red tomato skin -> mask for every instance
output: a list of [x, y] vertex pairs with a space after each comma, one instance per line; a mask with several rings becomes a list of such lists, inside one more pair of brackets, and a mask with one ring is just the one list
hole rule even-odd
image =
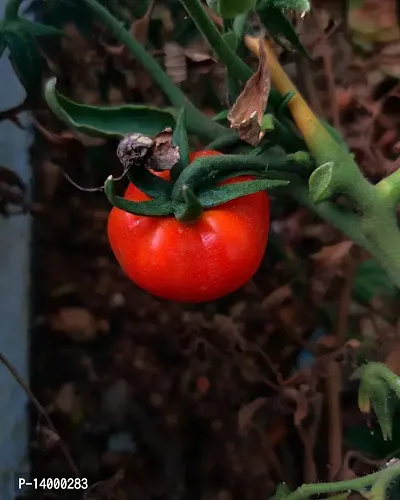
[[[114, 207], [110, 213], [108, 223], [108, 236], [111, 247], [121, 267], [129, 278], [141, 288], [160, 298], [182, 302], [198, 303], [218, 299], [242, 287], [256, 272], [262, 260], [268, 240], [270, 208], [270, 201], [266, 192], [259, 192], [254, 194], [239, 198], [210, 209], [205, 210], [200, 219], [191, 223], [183, 223], [172, 217], [149, 217], [130, 214]], [[125, 193], [124, 198], [133, 201], [146, 201], [150, 198], [130, 183]], [[191, 162], [197, 157], [220, 153], [212, 151], [201, 151], [190, 155]], [[239, 182], [252, 179], [249, 175], [225, 181], [224, 184]], [[169, 172], [163, 172], [158, 175], [169, 179]]]

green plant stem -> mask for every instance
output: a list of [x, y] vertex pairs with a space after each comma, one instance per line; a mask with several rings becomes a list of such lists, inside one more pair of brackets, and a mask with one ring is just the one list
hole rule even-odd
[[8, 1], [5, 8], [4, 15], [4, 20], [7, 21], [11, 21], [16, 20], [19, 16], [18, 17], [20, 7], [23, 1], [24, 0], [8, 0]]
[[186, 106], [187, 114], [187, 124], [189, 132], [197, 135], [207, 142], [221, 134], [235, 133], [213, 121], [207, 117], [190, 102], [185, 95], [174, 83], [163, 70], [157, 62], [135, 38], [123, 26], [113, 15], [96, 0], [83, 0], [90, 9], [95, 13], [97, 17], [111, 32], [117, 39], [127, 47], [137, 60], [149, 74], [168, 98], [175, 108], [181, 108]]
[[378, 478], [382, 471], [379, 471], [368, 475], [347, 481], [340, 481], [331, 483], [327, 483], [305, 484], [301, 486], [295, 491], [287, 496], [286, 500], [304, 500], [312, 496], [329, 493], [336, 493], [350, 490], [351, 491], [359, 491], [367, 488], [373, 484]]
[[309, 196], [308, 187], [297, 182], [297, 186], [293, 181], [284, 191], [299, 203], [313, 211], [317, 215], [328, 222], [348, 236], [350, 238], [357, 244], [371, 251], [370, 245], [365, 237], [361, 227], [360, 220], [356, 215], [341, 207], [328, 202], [321, 203], [317, 205], [312, 202]]
[[400, 202], [400, 169], [398, 169], [387, 177], [383, 179], [376, 185], [376, 189], [378, 190], [382, 198], [386, 199], [387, 203], [395, 209]]
[[193, 20], [199, 30], [209, 43], [220, 61], [224, 63], [229, 73], [238, 79], [244, 82], [248, 80], [252, 76], [253, 72], [230, 48], [226, 42], [221, 36], [215, 25], [209, 17], [201, 4], [199, 0], [180, 0], [182, 4]]

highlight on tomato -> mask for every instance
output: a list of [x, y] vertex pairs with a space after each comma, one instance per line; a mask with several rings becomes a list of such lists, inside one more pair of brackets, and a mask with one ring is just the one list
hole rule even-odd
[[[111, 247], [123, 271], [137, 286], [158, 297], [175, 301], [195, 303], [218, 299], [238, 289], [248, 282], [260, 266], [266, 248], [269, 232], [270, 200], [264, 186], [283, 185], [282, 181], [260, 180], [256, 181], [254, 175], [235, 175], [239, 171], [249, 171], [249, 161], [241, 167], [242, 157], [222, 154], [211, 149], [188, 154], [188, 164], [176, 179], [172, 180], [174, 171], [150, 172], [145, 173], [156, 179], [163, 193], [154, 198], [154, 192], [142, 178], [140, 187], [132, 177], [123, 197], [117, 197], [110, 186], [105, 186], [106, 193], [113, 205], [108, 221], [108, 236]], [[261, 167], [261, 161], [252, 160], [252, 164]], [[235, 160], [232, 168], [232, 156]]]

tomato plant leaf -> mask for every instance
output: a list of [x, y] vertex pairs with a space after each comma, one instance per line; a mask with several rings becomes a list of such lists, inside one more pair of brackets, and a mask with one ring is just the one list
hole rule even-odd
[[333, 192], [332, 185], [333, 169], [334, 165], [333, 162], [329, 162], [322, 165], [315, 170], [311, 175], [309, 181], [309, 191], [311, 200], [315, 203], [320, 203], [329, 200], [332, 196]]
[[66, 36], [63, 31], [59, 29], [52, 26], [36, 22], [27, 21], [27, 20], [21, 18], [16, 22], [20, 25], [20, 29], [24, 29], [25, 31], [30, 33], [35, 36]]
[[119, 137], [126, 135], [133, 132], [139, 132], [145, 135], [153, 136], [168, 128], [173, 128], [175, 124], [175, 120], [171, 112], [150, 106], [129, 104], [118, 106], [99, 107], [80, 104], [68, 99], [56, 90], [56, 77], [46, 82], [45, 91], [45, 98], [49, 106], [55, 115], [69, 126], [75, 129], [92, 136]]
[[34, 36], [30, 33], [22, 29], [7, 29], [4, 34], [10, 53], [10, 60], [17, 75], [25, 89], [29, 98], [35, 99], [40, 96], [42, 89], [42, 71], [44, 63]]
[[177, 179], [182, 171], [189, 163], [189, 146], [187, 134], [186, 129], [186, 112], [185, 108], [182, 108], [178, 116], [172, 139], [173, 144], [179, 148], [179, 160], [177, 164], [171, 168], [171, 179], [173, 180]]
[[285, 39], [292, 47], [296, 49], [302, 54], [309, 59], [312, 59], [308, 52], [301, 42], [292, 24], [280, 8], [269, 1], [261, 1], [257, 8], [257, 13], [268, 33], [276, 42], [285, 48], [282, 44], [281, 38]]
[[210, 208], [229, 201], [261, 191], [285, 186], [290, 182], [283, 180], [276, 180], [266, 179], [264, 180], [259, 180], [239, 182], [238, 183], [226, 185], [208, 189], [202, 192], [196, 193], [198, 199], [204, 208]]

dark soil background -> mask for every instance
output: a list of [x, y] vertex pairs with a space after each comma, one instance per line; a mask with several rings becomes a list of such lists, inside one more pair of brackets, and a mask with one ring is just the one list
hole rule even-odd
[[[137, 288], [123, 274], [109, 248], [106, 232], [109, 204], [101, 193], [82, 192], [66, 181], [62, 169], [83, 186], [98, 186], [111, 171], [117, 172], [116, 143], [84, 137], [62, 129], [61, 123], [44, 107], [35, 114], [37, 139], [32, 151], [35, 175], [31, 387], [55, 424], [56, 434], [32, 405], [31, 455], [35, 476], [72, 477], [74, 473], [60, 448], [61, 438], [81, 476], [88, 478], [92, 492], [49, 493], [48, 498], [76, 498], [120, 500], [262, 500], [273, 494], [279, 481], [295, 487], [304, 482], [347, 478], [372, 471], [400, 448], [400, 429], [395, 426], [393, 442], [384, 442], [372, 416], [367, 422], [357, 407], [357, 384], [348, 380], [355, 368], [366, 359], [383, 360], [400, 374], [400, 351], [398, 321], [399, 295], [379, 267], [342, 235], [305, 210], [284, 199], [273, 200], [272, 231], [264, 262], [254, 278], [242, 289], [218, 301], [194, 306], [158, 300]], [[377, 180], [399, 167], [400, 135], [400, 38], [395, 2], [366, 1], [363, 6], [346, 10], [342, 2], [314, 2], [314, 11], [303, 20], [295, 19], [298, 33], [315, 60], [312, 64], [277, 46], [283, 64], [318, 113], [339, 127], [367, 177]], [[58, 75], [60, 88], [71, 98], [87, 104], [133, 102], [163, 105], [163, 97], [142, 69], [90, 18], [51, 2], [45, 7], [40, 1], [36, 7], [45, 22], [57, 23], [70, 35], [57, 48], [44, 50], [49, 63], [49, 73]], [[218, 112], [225, 107], [224, 70], [212, 60], [210, 52], [180, 8], [178, 1], [156, 3], [148, 31], [135, 21], [132, 28], [189, 96], [208, 113]], [[131, 10], [125, 7], [123, 14], [134, 21], [144, 15], [142, 7]], [[47, 498], [43, 493], [31, 494], [29, 498]], [[245, 56], [255, 67], [258, 61]]]

